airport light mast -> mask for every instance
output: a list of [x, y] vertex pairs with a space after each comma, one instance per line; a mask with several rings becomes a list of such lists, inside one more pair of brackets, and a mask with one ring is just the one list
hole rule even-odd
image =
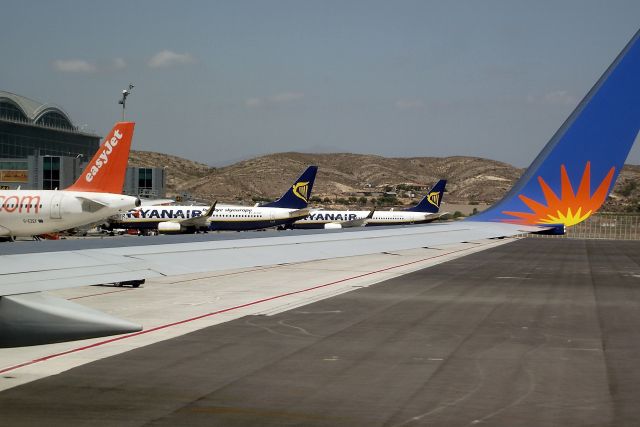
[[126, 100], [131, 91], [134, 87], [134, 85], [130, 83], [128, 89], [122, 90], [122, 98], [117, 102], [122, 105], [122, 121], [126, 120], [125, 119], [125, 116]]

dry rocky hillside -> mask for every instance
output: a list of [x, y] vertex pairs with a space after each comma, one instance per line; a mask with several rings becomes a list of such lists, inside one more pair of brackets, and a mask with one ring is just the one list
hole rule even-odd
[[[331, 154], [282, 153], [263, 156], [240, 162], [225, 167], [211, 168], [206, 165], [173, 156], [149, 152], [133, 151], [130, 160], [130, 165], [150, 167], [167, 167], [167, 196], [173, 196], [187, 192], [195, 199], [250, 203], [260, 199], [273, 199], [282, 194], [308, 165], [314, 164], [320, 167], [312, 195], [324, 199], [329, 198], [335, 206], [335, 200], [346, 199], [337, 204], [345, 204], [349, 197], [367, 197], [368, 203], [374, 198], [380, 198], [385, 191], [397, 192], [400, 204], [412, 203], [410, 196], [412, 187], [432, 186], [440, 177], [448, 179], [446, 203], [492, 203], [500, 199], [520, 175], [522, 170], [505, 163], [481, 158], [456, 156], [443, 158], [425, 157], [403, 158], [387, 158], [378, 156], [343, 153]], [[640, 166], [626, 165], [616, 185], [613, 196], [606, 206], [607, 210], [640, 210], [640, 186], [636, 185], [640, 178]]]
[[167, 172], [167, 188], [169, 193], [173, 194], [177, 191], [181, 191], [188, 183], [207, 174], [211, 169], [207, 165], [175, 156], [155, 152], [143, 151], [136, 151], [132, 150], [129, 159], [129, 165], [140, 167], [150, 167], [161, 168], [165, 167]]

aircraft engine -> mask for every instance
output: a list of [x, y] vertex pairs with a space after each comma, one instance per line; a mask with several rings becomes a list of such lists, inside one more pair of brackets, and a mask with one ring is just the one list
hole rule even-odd
[[327, 223], [324, 225], [324, 229], [341, 229], [343, 228], [341, 224], [339, 223]]
[[182, 231], [182, 228], [180, 224], [175, 222], [166, 221], [164, 222], [160, 222], [158, 225], [158, 232], [161, 233], [174, 233]]

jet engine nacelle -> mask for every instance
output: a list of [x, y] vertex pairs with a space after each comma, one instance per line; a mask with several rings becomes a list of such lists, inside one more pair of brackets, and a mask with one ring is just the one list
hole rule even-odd
[[324, 225], [324, 229], [341, 229], [343, 228], [341, 224], [339, 223], [327, 223]]
[[180, 224], [176, 222], [166, 221], [158, 223], [158, 232], [161, 233], [174, 233], [181, 232], [182, 228]]

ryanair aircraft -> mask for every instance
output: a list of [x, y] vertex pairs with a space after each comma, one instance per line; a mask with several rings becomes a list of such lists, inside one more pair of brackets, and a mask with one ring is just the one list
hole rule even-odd
[[281, 198], [273, 202], [258, 206], [244, 206], [215, 204], [211, 206], [145, 206], [111, 218], [108, 224], [107, 229], [135, 229], [147, 232], [151, 230], [156, 230], [161, 233], [190, 233], [210, 230], [214, 231], [221, 230], [253, 230], [280, 226], [289, 227], [293, 222], [309, 215], [308, 203], [317, 171], [317, 166], [310, 166], [304, 172]]
[[446, 184], [446, 180], [440, 180], [416, 206], [403, 210], [373, 211], [337, 211], [313, 210], [308, 217], [297, 221], [293, 224], [293, 228], [312, 229], [317, 228], [335, 229], [364, 226], [413, 224], [425, 223], [433, 221], [442, 215], [439, 210]]

